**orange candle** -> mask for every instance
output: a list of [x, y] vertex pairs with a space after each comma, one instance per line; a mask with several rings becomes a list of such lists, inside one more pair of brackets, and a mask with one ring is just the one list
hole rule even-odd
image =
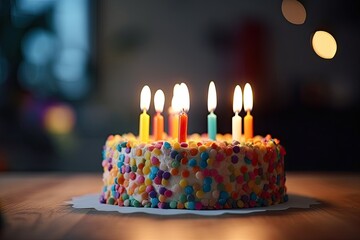
[[254, 134], [253, 133], [253, 118], [250, 113], [253, 107], [253, 98], [252, 89], [249, 83], [246, 83], [246, 84], [244, 88], [244, 109], [247, 113], [247, 114], [244, 118], [244, 129], [245, 141], [249, 139], [253, 138]]
[[189, 109], [190, 105], [190, 101], [189, 92], [187, 87], [185, 83], [181, 83], [179, 89], [179, 96], [181, 96], [181, 99], [177, 99], [177, 101], [181, 102], [180, 107], [181, 105], [181, 111], [179, 115], [179, 120], [178, 137], [178, 141], [179, 143], [186, 142], [187, 140], [188, 119], [187, 113]]
[[154, 102], [156, 113], [154, 117], [153, 131], [154, 139], [157, 140], [161, 140], [163, 139], [164, 127], [164, 119], [162, 115], [161, 114], [163, 110], [165, 99], [165, 98], [164, 94], [162, 90], [157, 90], [154, 96]]

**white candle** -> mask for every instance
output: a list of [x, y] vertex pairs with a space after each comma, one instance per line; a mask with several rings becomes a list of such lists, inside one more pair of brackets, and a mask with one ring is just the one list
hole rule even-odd
[[239, 85], [238, 84], [235, 88], [234, 92], [233, 101], [233, 110], [235, 114], [232, 118], [232, 139], [236, 141], [240, 142], [242, 131], [242, 119], [239, 115], [240, 112], [242, 108], [242, 93], [241, 89]]

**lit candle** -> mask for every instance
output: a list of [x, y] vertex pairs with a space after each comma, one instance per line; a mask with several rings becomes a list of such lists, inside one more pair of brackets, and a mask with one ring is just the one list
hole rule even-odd
[[244, 88], [244, 109], [247, 113], [247, 114], [244, 118], [244, 130], [245, 140], [247, 140], [251, 138], [253, 138], [253, 118], [250, 113], [253, 107], [253, 96], [252, 89], [249, 83], [246, 83], [245, 87]]
[[144, 112], [140, 115], [139, 132], [139, 137], [141, 142], [148, 142], [149, 140], [149, 132], [150, 118], [148, 114], [145, 112], [149, 109], [151, 98], [151, 93], [150, 89], [146, 84], [142, 89], [140, 99], [140, 109]]
[[187, 112], [189, 111], [190, 103], [189, 91], [185, 83], [181, 83], [179, 89], [179, 96], [181, 96], [181, 100], [180, 98], [176, 98], [176, 102], [178, 100], [181, 107], [181, 111], [179, 115], [178, 141], [179, 143], [186, 142], [187, 138], [188, 119]]
[[208, 94], [208, 111], [210, 112], [207, 118], [208, 122], [208, 135], [209, 139], [214, 140], [216, 140], [217, 126], [217, 117], [214, 113], [215, 107], [216, 109], [217, 101], [216, 90], [215, 85], [213, 81], [211, 81], [209, 85]]
[[153, 132], [154, 138], [155, 140], [159, 140], [163, 139], [164, 125], [164, 119], [162, 115], [161, 114], [163, 110], [164, 106], [165, 98], [163, 91], [159, 89], [160, 90], [157, 90], [154, 96], [154, 101], [155, 109], [156, 113], [153, 120]]
[[179, 101], [178, 101], [175, 99], [179, 97], [179, 90], [180, 84], [176, 84], [174, 87], [173, 91], [173, 95], [171, 103], [171, 107], [169, 109], [169, 116], [168, 120], [169, 130], [169, 136], [176, 139], [178, 136], [178, 124], [179, 118], [178, 114], [180, 110]]
[[232, 118], [232, 139], [236, 141], [240, 142], [242, 131], [242, 119], [239, 115], [240, 112], [242, 108], [242, 93], [241, 89], [239, 85], [238, 84], [235, 88], [234, 92], [233, 101], [233, 110], [235, 114]]

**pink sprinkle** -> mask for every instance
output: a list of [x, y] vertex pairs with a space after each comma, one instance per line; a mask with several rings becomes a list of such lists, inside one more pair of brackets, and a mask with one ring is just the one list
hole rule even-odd
[[105, 167], [107, 167], [108, 163], [108, 161], [107, 160], [103, 160], [102, 162], [102, 166]]
[[211, 174], [209, 169], [204, 169], [203, 172], [204, 177], [207, 177], [211, 175], [209, 174]]
[[148, 150], [152, 152], [154, 148], [154, 146], [150, 146], [149, 145]]
[[127, 164], [128, 164], [130, 160], [129, 156], [125, 156], [124, 162]]
[[144, 182], [145, 178], [144, 176], [140, 175], [138, 175], [137, 181], [140, 185], [141, 184]]
[[146, 192], [149, 193], [153, 190], [153, 186], [151, 185], [150, 185], [146, 187]]
[[162, 142], [158, 142], [155, 146], [155, 148], [160, 149], [161, 149], [162, 145]]
[[135, 180], [136, 178], [136, 174], [134, 172], [130, 172], [129, 177], [131, 180]]
[[211, 176], [216, 177], [214, 176], [218, 175], [218, 173], [216, 169], [211, 169], [210, 172]]
[[170, 190], [166, 190], [164, 194], [166, 197], [171, 197], [172, 195], [172, 191]]
[[160, 163], [158, 158], [154, 156], [151, 158], [151, 163], [154, 165], [158, 165]]
[[195, 205], [195, 209], [197, 210], [201, 210], [202, 209], [202, 205], [201, 202], [196, 202]]
[[221, 183], [223, 182], [223, 176], [219, 175], [217, 175], [214, 177], [216, 182]]
[[242, 175], [240, 175], [236, 178], [236, 182], [239, 184], [243, 183], [244, 179]]
[[160, 177], [156, 176], [153, 181], [154, 181], [155, 184], [160, 185], [161, 184], [161, 180], [162, 180]]
[[183, 143], [182, 142], [180, 146], [184, 148], [188, 147], [188, 144], [184, 142]]
[[249, 172], [249, 178], [252, 180], [256, 179], [255, 178], [255, 174], [253, 172]]
[[256, 201], [254, 200], [250, 200], [249, 203], [250, 208], [251, 207], [255, 207], [256, 203]]

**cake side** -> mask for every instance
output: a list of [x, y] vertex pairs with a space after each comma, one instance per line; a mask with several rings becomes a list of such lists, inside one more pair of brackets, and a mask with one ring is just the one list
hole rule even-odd
[[127, 135], [123, 136], [115, 135], [110, 135], [104, 145], [102, 166], [104, 170], [103, 177], [103, 189], [99, 202], [123, 206], [163, 208], [192, 209], [200, 210], [205, 209], [242, 208], [267, 206], [287, 201], [285, 182], [286, 180], [284, 162], [285, 151], [278, 141], [269, 137], [256, 137], [250, 141], [242, 143], [227, 141], [232, 138], [220, 136], [218, 141], [210, 141], [199, 138], [199, 136], [191, 137], [188, 143], [179, 144], [175, 141], [163, 141], [146, 144], [139, 144], [134, 137]]

